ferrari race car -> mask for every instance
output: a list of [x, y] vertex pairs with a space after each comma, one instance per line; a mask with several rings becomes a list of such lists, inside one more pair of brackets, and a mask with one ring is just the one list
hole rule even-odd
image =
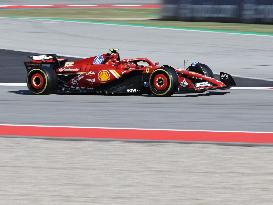
[[195, 92], [203, 92], [208, 90], [223, 89], [227, 89], [232, 86], [236, 85], [231, 75], [221, 72], [219, 81], [216, 79], [211, 69], [206, 65], [202, 63], [192, 63], [187, 69], [177, 69], [167, 65], [160, 65], [146, 58], [140, 58], [124, 59], [120, 60], [119, 56], [113, 61], [110, 53], [105, 54], [77, 60], [70, 62], [66, 59], [53, 54], [47, 54], [35, 56], [30, 56], [31, 60], [26, 62], [25, 65], [27, 72], [27, 83], [29, 90], [36, 94], [67, 93], [83, 93], [112, 95], [138, 95], [147, 94], [157, 96], [170, 96], [176, 93]]

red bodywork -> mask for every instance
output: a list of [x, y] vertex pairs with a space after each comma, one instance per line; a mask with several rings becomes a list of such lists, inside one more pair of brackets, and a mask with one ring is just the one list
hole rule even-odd
[[[56, 70], [58, 75], [68, 75], [74, 73], [80, 74], [76, 78], [72, 79], [67, 85], [74, 86], [82, 88], [86, 88], [95, 87], [118, 79], [134, 70], [140, 70], [144, 73], [150, 73], [154, 71], [154, 70], [158, 68], [153, 62], [146, 58], [124, 59], [117, 63], [99, 64], [93, 64], [94, 58], [96, 57], [92, 57], [83, 59], [72, 62], [67, 62], [65, 66], [60, 68]], [[137, 63], [134, 67], [134, 62], [141, 63], [139, 62], [147, 63], [147, 66], [139, 65]]]
[[[65, 76], [74, 76], [67, 81], [64, 85], [66, 87], [84, 89], [89, 89], [95, 88], [101, 85], [109, 83], [121, 78], [126, 75], [133, 71], [137, 70], [147, 75], [151, 74], [156, 70], [162, 67], [146, 58], [142, 58], [124, 59], [120, 61], [115, 63], [111, 62], [99, 64], [94, 64], [94, 61], [97, 56], [77, 60], [72, 62], [68, 62], [67, 59], [57, 57], [55, 58], [43, 60], [33, 60], [30, 62], [26, 62], [29, 64], [50, 64], [58, 62], [62, 66], [58, 66], [55, 70], [58, 77]], [[210, 77], [194, 72], [189, 71], [185, 69], [175, 69], [177, 74], [179, 83], [178, 90], [184, 90], [201, 91], [213, 89], [222, 89], [227, 87], [224, 83], [214, 78]], [[196, 84], [196, 81], [201, 81], [201, 83]]]

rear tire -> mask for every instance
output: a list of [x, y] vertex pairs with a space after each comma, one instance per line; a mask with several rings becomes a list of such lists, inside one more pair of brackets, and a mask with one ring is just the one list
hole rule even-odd
[[35, 94], [39, 95], [47, 94], [51, 94], [55, 92], [56, 91], [57, 83], [57, 76], [55, 72], [52, 68], [45, 67], [41, 67], [43, 68], [33, 69], [28, 72], [27, 79], [27, 85], [30, 91]]
[[156, 96], [170, 96], [174, 94], [177, 91], [178, 87], [178, 77], [176, 72], [173, 68], [165, 66], [154, 71], [151, 75], [149, 81], [149, 86], [152, 94]]
[[198, 73], [206, 76], [209, 77], [213, 78], [214, 76], [213, 72], [210, 67], [205, 64], [199, 63], [195, 64], [197, 65], [192, 66], [192, 65], [187, 68], [188, 71], [190, 71]]

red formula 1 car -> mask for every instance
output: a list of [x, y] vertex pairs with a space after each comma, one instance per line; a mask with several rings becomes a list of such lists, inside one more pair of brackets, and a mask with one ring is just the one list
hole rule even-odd
[[175, 93], [196, 92], [203, 92], [208, 90], [221, 89], [227, 89], [231, 86], [236, 86], [233, 78], [228, 73], [220, 73], [220, 80], [215, 79], [213, 73], [207, 65], [200, 63], [193, 63], [186, 69], [176, 69], [170, 66], [164, 65], [160, 66], [158, 63], [154, 63], [150, 60], [146, 58], [137, 58], [120, 60], [118, 52], [114, 52], [91, 57], [70, 62], [66, 59], [53, 54], [48, 54], [36, 56], [32, 56], [30, 61], [25, 62], [27, 73], [27, 84], [29, 89], [35, 94], [68, 93], [77, 92], [75, 93], [112, 94], [128, 94], [133, 95], [150, 94], [156, 96], [170, 96]]

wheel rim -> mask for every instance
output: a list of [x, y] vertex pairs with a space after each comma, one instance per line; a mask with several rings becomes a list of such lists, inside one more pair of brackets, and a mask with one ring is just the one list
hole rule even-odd
[[34, 73], [36, 74], [32, 75], [31, 80], [31, 86], [35, 89], [39, 89], [43, 88], [44, 84], [45, 84], [45, 80], [43, 76], [41, 75], [43, 74], [38, 73]]
[[163, 91], [167, 89], [169, 85], [168, 78], [163, 74], [158, 74], [156, 75], [155, 76], [153, 82], [153, 84], [156, 90], [161, 91]]

